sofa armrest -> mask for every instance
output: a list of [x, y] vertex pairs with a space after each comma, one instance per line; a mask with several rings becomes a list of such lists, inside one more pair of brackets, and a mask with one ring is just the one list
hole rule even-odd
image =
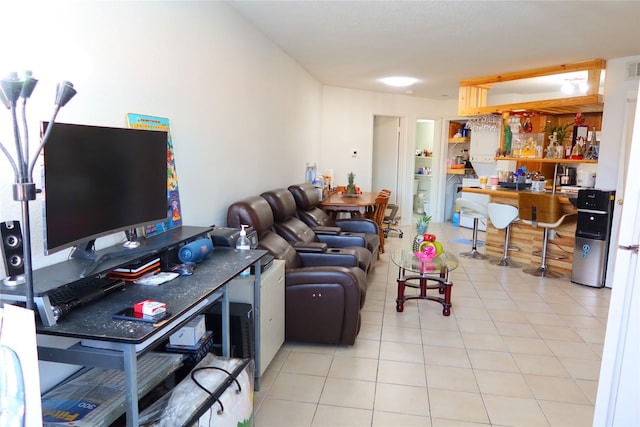
[[342, 229], [343, 232], [352, 232], [361, 233], [378, 234], [379, 232], [377, 224], [373, 221], [369, 219], [361, 218], [363, 219], [339, 219], [335, 220], [335, 224]]
[[327, 251], [328, 246], [326, 243], [316, 242], [296, 242], [291, 244], [297, 252], [301, 254], [304, 253], [323, 253]]
[[363, 233], [344, 233], [344, 232], [337, 235], [326, 235], [320, 234], [316, 236], [318, 240], [323, 243], [326, 243], [328, 247], [338, 248], [351, 247], [366, 247], [366, 239]]
[[311, 228], [316, 234], [317, 235], [337, 235], [342, 231], [339, 227], [323, 226], [315, 226]]
[[345, 248], [329, 248], [324, 253], [316, 252], [305, 252], [299, 253], [300, 259], [301, 257], [303, 267], [326, 266], [357, 267], [359, 266], [358, 256], [354, 250]]

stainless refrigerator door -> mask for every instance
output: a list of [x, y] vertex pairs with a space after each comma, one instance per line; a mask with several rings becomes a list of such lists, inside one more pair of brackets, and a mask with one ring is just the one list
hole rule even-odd
[[606, 260], [606, 256], [608, 248], [608, 240], [598, 240], [575, 237], [575, 244], [573, 258], [571, 281], [575, 283], [595, 287], [603, 287], [605, 282]]

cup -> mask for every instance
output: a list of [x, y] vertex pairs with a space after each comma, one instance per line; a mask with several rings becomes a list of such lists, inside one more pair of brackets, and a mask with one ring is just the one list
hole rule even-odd
[[498, 185], [499, 181], [499, 177], [497, 176], [491, 176], [489, 181], [491, 186], [492, 191], [493, 190], [497, 190]]
[[488, 178], [485, 176], [480, 176], [479, 179], [480, 187], [483, 189], [485, 189], [487, 185], [488, 181]]

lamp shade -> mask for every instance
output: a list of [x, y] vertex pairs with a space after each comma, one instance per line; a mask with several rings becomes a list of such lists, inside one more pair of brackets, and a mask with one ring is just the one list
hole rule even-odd
[[55, 101], [55, 105], [63, 107], [74, 97], [77, 92], [74, 88], [72, 83], [67, 81], [63, 81], [58, 84], [57, 88]]
[[24, 79], [20, 78], [15, 72], [11, 72], [1, 79], [0, 80], [0, 86], [6, 98], [9, 102], [11, 106], [15, 105], [15, 104], [20, 96], [23, 87]]
[[20, 97], [27, 99], [30, 97], [38, 82], [38, 80], [33, 77], [31, 71], [28, 70], [24, 72], [23, 83], [22, 88], [20, 93]]

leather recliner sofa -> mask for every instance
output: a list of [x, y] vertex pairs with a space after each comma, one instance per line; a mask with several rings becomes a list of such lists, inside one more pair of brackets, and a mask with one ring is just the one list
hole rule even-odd
[[311, 184], [304, 183], [289, 186], [288, 189], [292, 194], [296, 203], [297, 209], [297, 217], [318, 233], [318, 230], [322, 230], [326, 228], [337, 227], [340, 233], [361, 233], [364, 237], [366, 246], [374, 256], [378, 257], [380, 248], [380, 240], [378, 227], [376, 223], [370, 219], [366, 218], [355, 218], [333, 219], [324, 211], [318, 207], [320, 200], [320, 196], [317, 189]]
[[358, 265], [367, 273], [372, 265], [372, 254], [366, 247], [365, 235], [352, 233], [348, 234], [333, 233], [331, 234], [317, 233], [313, 230], [296, 216], [297, 209], [295, 200], [291, 192], [283, 188], [279, 188], [260, 194], [270, 205], [274, 218], [274, 230], [286, 240], [290, 242], [300, 242], [304, 244], [312, 242], [326, 243], [329, 248], [345, 248], [354, 251], [358, 260]]
[[297, 341], [334, 344], [353, 345], [360, 329], [361, 319], [360, 311], [365, 301], [367, 286], [366, 275], [363, 270], [357, 267], [346, 267], [333, 265], [334, 257], [332, 253], [323, 254], [313, 250], [309, 252], [300, 252], [282, 237], [272, 231], [274, 220], [270, 206], [264, 198], [257, 196], [252, 196], [234, 203], [228, 208], [227, 219], [229, 227], [238, 227], [242, 224], [252, 225], [258, 236], [258, 248], [268, 250], [275, 258], [285, 260], [285, 336], [287, 341]]

